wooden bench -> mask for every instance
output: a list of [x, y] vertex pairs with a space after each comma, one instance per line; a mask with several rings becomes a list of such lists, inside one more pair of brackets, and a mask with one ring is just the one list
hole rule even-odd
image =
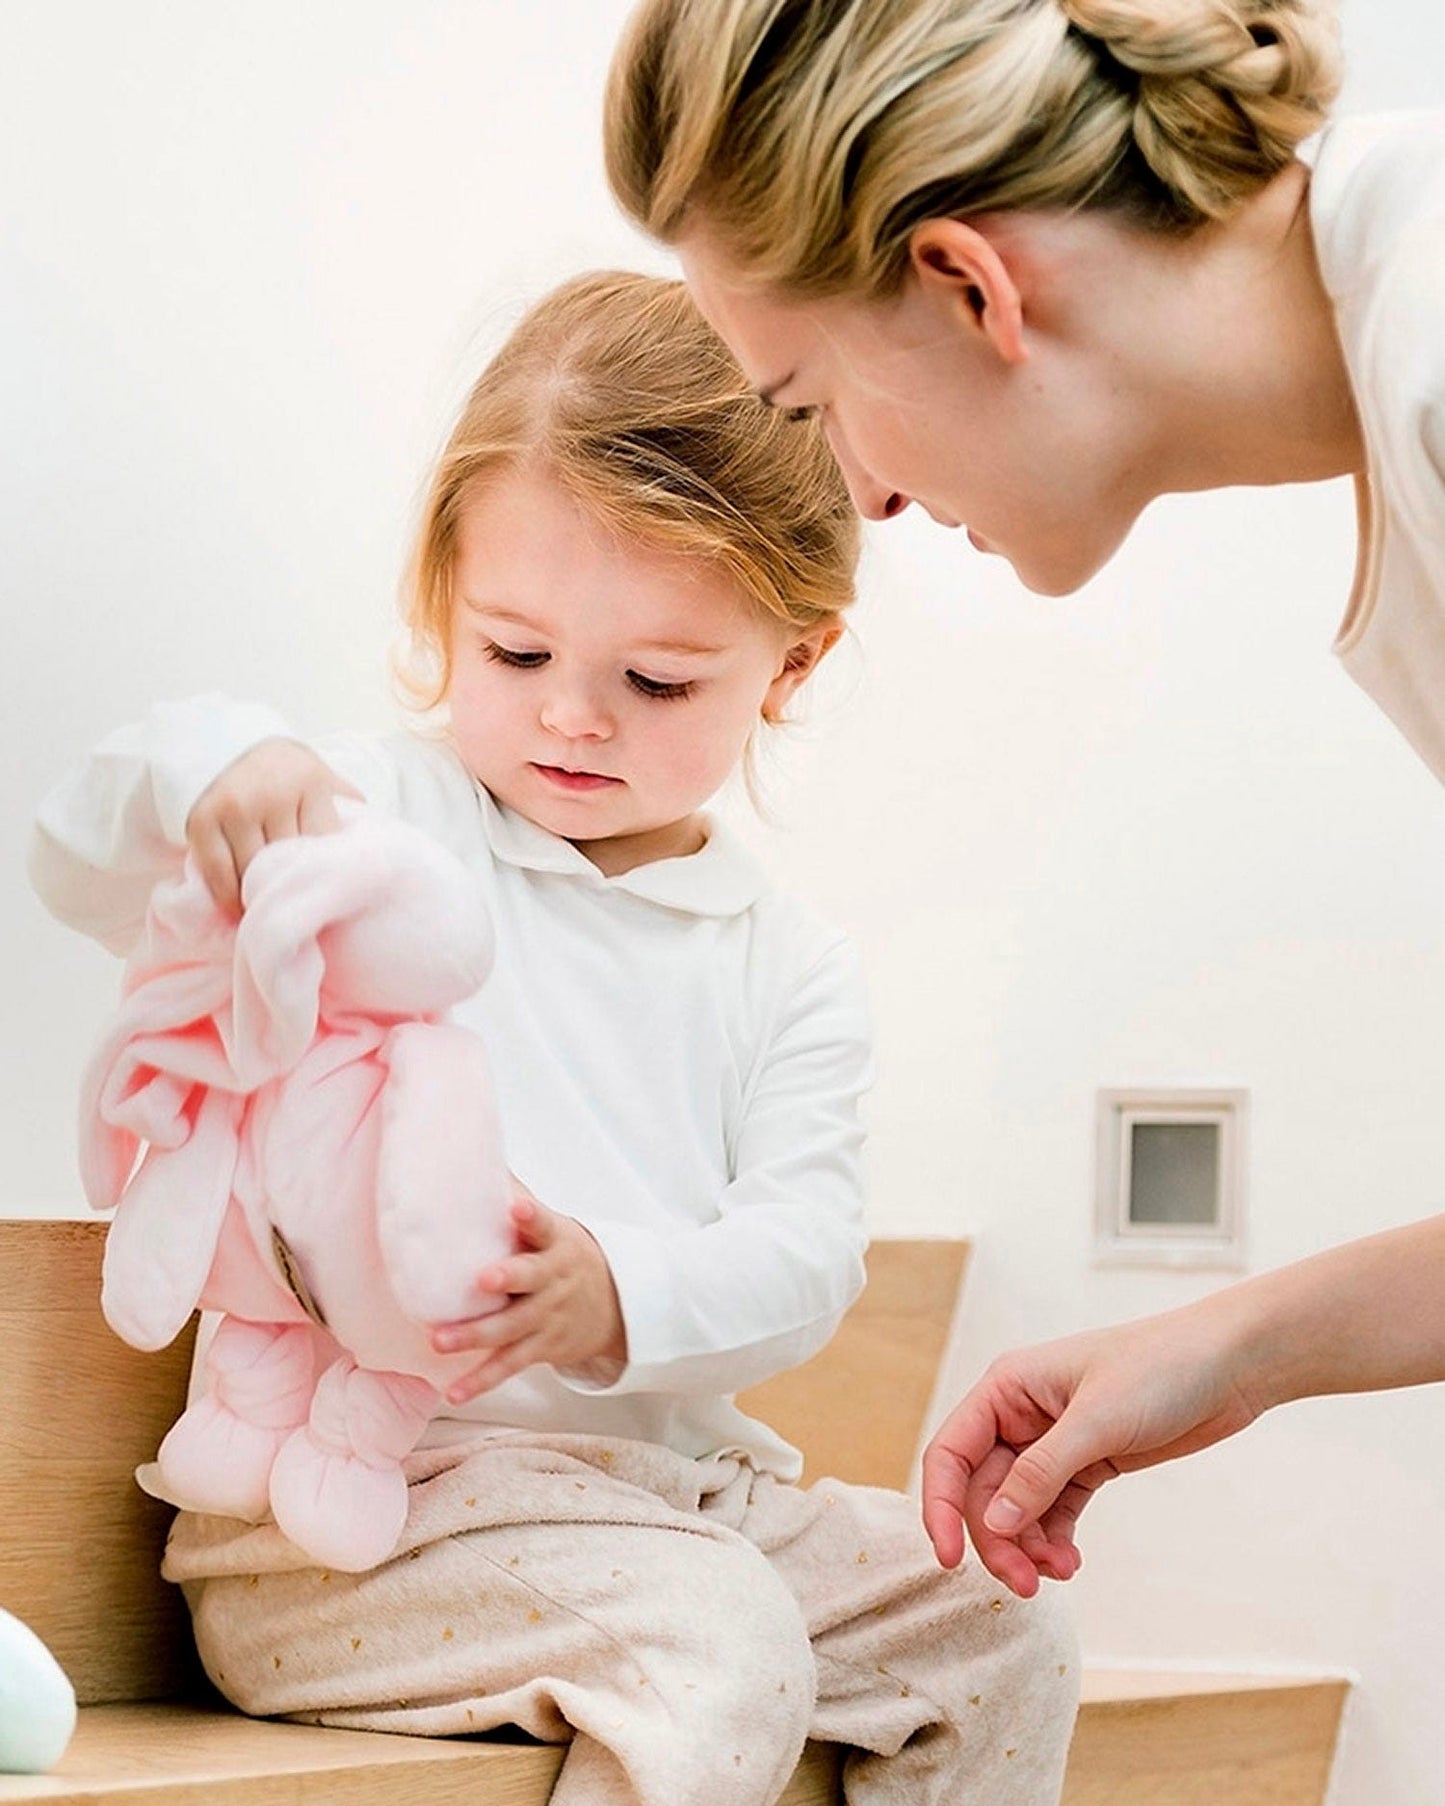
[[[134, 1486], [133, 1467], [150, 1456], [185, 1398], [191, 1335], [157, 1355], [140, 1355], [114, 1339], [98, 1310], [103, 1224], [0, 1221], [0, 1601], [46, 1639], [75, 1683], [82, 1706], [76, 1737], [55, 1773], [0, 1779], [0, 1800], [135, 1806], [455, 1806], [545, 1806], [565, 1752], [518, 1738], [434, 1739], [334, 1730], [246, 1719], [218, 1700], [199, 1671], [181, 1598], [157, 1573], [169, 1512]], [[1062, 1806], [1321, 1806], [1346, 1688], [1338, 1678], [1273, 1680], [1256, 1676], [1087, 1673]], [[805, 1450], [809, 1472], [901, 1487], [907, 1484], [967, 1259], [961, 1242], [879, 1242], [869, 1254], [870, 1284], [831, 1345], [808, 1365], [744, 1396], [744, 1402]], [[839, 1806], [838, 1752], [810, 1745], [779, 1806]]]
[[[0, 1780], [0, 1800], [92, 1801], [123, 1792], [127, 1806], [281, 1800], [300, 1806], [392, 1800], [401, 1785], [411, 1806], [537, 1806], [546, 1801], [564, 1752], [521, 1740], [433, 1739], [330, 1730], [245, 1719], [218, 1699], [199, 1670], [181, 1596], [157, 1572], [170, 1512], [136, 1487], [132, 1470], [149, 1457], [184, 1403], [194, 1330], [160, 1353], [140, 1355], [113, 1337], [99, 1313], [102, 1223], [0, 1220], [0, 1372], [6, 1379], [0, 1414], [0, 1603], [38, 1631], [70, 1675], [83, 1708], [74, 1743], [52, 1776]], [[901, 1487], [906, 1484], [963, 1273], [967, 1247], [958, 1242], [883, 1242], [870, 1252], [870, 1284], [839, 1335], [815, 1361], [744, 1396], [744, 1403], [805, 1449], [810, 1473]], [[785, 1796], [786, 1806], [824, 1806], [840, 1799], [836, 1750], [811, 1746]]]

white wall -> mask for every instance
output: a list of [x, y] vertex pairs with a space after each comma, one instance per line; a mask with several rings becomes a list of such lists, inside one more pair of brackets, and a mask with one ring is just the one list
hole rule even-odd
[[[980, 1248], [948, 1382], [957, 1391], [998, 1347], [1180, 1302], [1213, 1280], [1088, 1267], [1092, 1103], [1100, 1084], [1227, 1081], [1252, 1091], [1251, 1264], [1261, 1267], [1445, 1206], [1445, 1086], [1435, 1029], [1445, 1012], [1445, 797], [1328, 657], [1353, 555], [1346, 489], [1167, 501], [1085, 596], [1044, 603], [927, 523], [908, 519], [873, 538], [856, 640], [821, 686], [809, 725], [777, 761], [773, 828], [757, 830], [784, 870], [860, 936], [873, 976], [882, 1072], [873, 1107], [874, 1224], [881, 1232], [976, 1233]], [[99, 734], [162, 696], [217, 685], [274, 700], [304, 729], [386, 720], [391, 599], [414, 492], [455, 397], [528, 296], [580, 264], [669, 266], [611, 213], [597, 157], [597, 96], [624, 0], [328, 0], [224, 6], [72, 2], [9, 9], [0, 68], [0, 447], [0, 568], [7, 652], [0, 670], [0, 953], [4, 1004], [0, 1207], [57, 1214], [76, 1208], [70, 1121], [76, 1074], [115, 983], [109, 961], [50, 925], [23, 886], [27, 820], [42, 789]], [[1360, 1675], [1337, 1806], [1436, 1806], [1445, 1769], [1445, 1720], [1436, 1703], [1445, 1639], [1445, 1397], [1436, 1391], [1293, 1408], [1223, 1448], [1112, 1490], [1086, 1521], [1087, 1568], [1073, 1589], [1095, 1658], [1357, 1669]], [[1445, 30], [1431, 0], [1348, 0], [1355, 104], [1442, 101]]]

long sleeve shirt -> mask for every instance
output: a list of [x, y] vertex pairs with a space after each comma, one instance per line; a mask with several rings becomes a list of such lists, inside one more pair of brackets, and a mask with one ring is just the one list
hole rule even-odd
[[[436, 1421], [427, 1440], [456, 1442], [494, 1427], [552, 1429], [654, 1440], [690, 1456], [740, 1448], [762, 1469], [796, 1478], [797, 1452], [734, 1406], [731, 1394], [806, 1359], [826, 1342], [862, 1284], [861, 1098], [870, 1070], [869, 1034], [857, 960], [846, 940], [777, 888], [732, 832], [713, 819], [702, 850], [607, 878], [571, 845], [494, 802], [444, 739], [403, 732], [389, 737], [335, 736], [315, 750], [370, 801], [434, 835], [482, 876], [495, 922], [498, 962], [486, 985], [453, 1014], [486, 1040], [512, 1172], [547, 1206], [581, 1221], [605, 1251], [627, 1331], [628, 1364], [604, 1387], [538, 1365]], [[42, 803], [32, 845], [31, 878], [52, 913], [123, 955], [138, 936], [152, 886], [182, 866], [185, 824], [196, 798], [236, 756], [287, 726], [266, 709], [213, 697], [158, 707], [145, 722], [115, 733]]]

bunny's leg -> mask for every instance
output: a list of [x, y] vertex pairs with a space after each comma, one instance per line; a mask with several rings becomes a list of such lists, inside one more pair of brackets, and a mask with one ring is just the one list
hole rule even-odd
[[345, 1357], [334, 1361], [318, 1382], [308, 1421], [287, 1438], [271, 1470], [270, 1501], [277, 1524], [288, 1537], [322, 1566], [352, 1573], [368, 1570], [392, 1554], [403, 1531], [408, 1509], [407, 1483], [400, 1462], [415, 1446], [441, 1399], [429, 1382], [407, 1374], [371, 1372]]
[[270, 1473], [279, 1448], [309, 1414], [322, 1339], [310, 1324], [262, 1324], [224, 1316], [208, 1348], [204, 1365], [205, 1389], [183, 1414], [162, 1442], [157, 1461], [168, 1494], [191, 1509], [259, 1521], [268, 1515]]

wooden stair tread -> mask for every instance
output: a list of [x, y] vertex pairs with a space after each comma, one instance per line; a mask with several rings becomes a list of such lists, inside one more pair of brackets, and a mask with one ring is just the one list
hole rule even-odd
[[[55, 1806], [112, 1801], [128, 1806], [268, 1806], [283, 1797], [289, 1806], [389, 1806], [404, 1779], [408, 1798], [433, 1806], [545, 1806], [565, 1752], [555, 1746], [505, 1739], [439, 1739], [329, 1729], [247, 1719], [235, 1713], [166, 1702], [85, 1707], [70, 1748], [54, 1772], [40, 1777], [0, 1777], [0, 1802], [43, 1801]], [[1063, 1806], [1201, 1806], [1227, 1796], [1231, 1806], [1285, 1806], [1319, 1800], [1347, 1684], [1339, 1678], [1097, 1670], [1088, 1673]], [[838, 1751], [811, 1745], [779, 1806], [828, 1806], [837, 1799]]]
[[1320, 1674], [1282, 1675], [1237, 1673], [1228, 1671], [1149, 1669], [1086, 1669], [1081, 1682], [1081, 1701], [1089, 1705], [1258, 1691], [1287, 1694], [1293, 1689], [1344, 1689], [1348, 1684], [1341, 1676]]
[[[169, 1702], [94, 1705], [81, 1710], [74, 1739], [56, 1769], [43, 1776], [0, 1776], [0, 1802], [37, 1801], [63, 1806], [113, 1800], [132, 1806], [265, 1806], [283, 1797], [289, 1805], [390, 1806], [404, 1781], [409, 1799], [424, 1799], [427, 1806], [545, 1806], [565, 1754], [561, 1747], [505, 1738], [432, 1738], [334, 1729], [250, 1719], [236, 1713]], [[825, 1806], [836, 1798], [837, 1752], [811, 1745], [778, 1806]]]

